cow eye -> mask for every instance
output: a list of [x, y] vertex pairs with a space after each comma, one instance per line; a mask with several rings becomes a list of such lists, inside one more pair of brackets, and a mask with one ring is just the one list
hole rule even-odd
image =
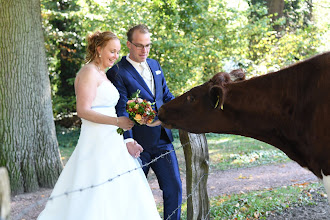
[[193, 96], [189, 95], [188, 97], [187, 95], [187, 101], [190, 103], [194, 101], [195, 100]]

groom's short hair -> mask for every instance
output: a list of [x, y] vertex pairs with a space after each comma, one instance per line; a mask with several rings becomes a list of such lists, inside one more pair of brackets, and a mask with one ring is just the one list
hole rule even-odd
[[130, 42], [132, 42], [132, 37], [134, 32], [136, 31], [140, 31], [142, 33], [150, 33], [149, 29], [146, 25], [142, 24], [137, 24], [139, 25], [136, 25], [129, 29], [127, 33], [127, 40]]

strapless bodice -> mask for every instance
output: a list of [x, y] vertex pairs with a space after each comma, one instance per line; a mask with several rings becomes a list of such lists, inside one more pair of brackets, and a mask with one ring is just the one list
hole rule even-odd
[[119, 94], [117, 90], [113, 84], [109, 81], [103, 81], [97, 88], [96, 96], [95, 97], [92, 103], [92, 107], [96, 109], [104, 106], [109, 107], [115, 107], [119, 99]]
[[[109, 81], [103, 81], [97, 88], [96, 95], [92, 103], [92, 108], [93, 110], [102, 114], [114, 117], [117, 117], [115, 107], [119, 99], [119, 93], [115, 86]], [[83, 119], [82, 120], [83, 124], [89, 123], [93, 123]]]

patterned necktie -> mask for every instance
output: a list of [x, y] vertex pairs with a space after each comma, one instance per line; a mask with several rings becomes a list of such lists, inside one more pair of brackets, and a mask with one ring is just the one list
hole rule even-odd
[[142, 68], [141, 75], [143, 78], [150, 81], [151, 80], [151, 76], [149, 71], [148, 68], [145, 63], [142, 63], [140, 64]]

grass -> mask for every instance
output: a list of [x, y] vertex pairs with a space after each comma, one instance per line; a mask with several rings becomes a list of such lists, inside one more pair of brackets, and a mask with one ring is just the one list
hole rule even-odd
[[[243, 168], [263, 165], [268, 164], [287, 162], [291, 160], [283, 152], [276, 148], [270, 145], [260, 141], [254, 139], [236, 135], [218, 134], [206, 134], [208, 145], [209, 154], [210, 162], [210, 168], [213, 170], [226, 170], [236, 168]], [[175, 140], [173, 144], [179, 150], [176, 150], [177, 155], [180, 167], [184, 166], [184, 155], [183, 150], [184, 149], [180, 148], [181, 144], [179, 140], [179, 135], [177, 130], [174, 130], [173, 133]]]
[[[257, 191], [253, 191], [245, 193], [226, 195], [210, 198], [210, 206], [209, 215], [211, 220], [241, 220], [266, 219], [272, 213], [278, 212], [280, 213], [290, 207], [308, 205], [317, 205], [313, 201], [313, 195], [318, 194], [326, 199], [325, 191], [323, 185], [320, 183], [304, 183], [302, 184], [297, 184], [290, 186], [285, 186], [272, 189], [268, 189]], [[187, 220], [187, 205], [185, 202], [182, 206], [181, 220]]]
[[210, 159], [211, 163], [211, 168], [222, 170], [228, 170], [226, 169], [245, 167], [249, 167], [266, 164], [275, 163], [286, 162], [290, 160], [283, 152], [272, 146], [263, 142], [254, 139], [236, 135], [219, 135], [208, 135], [207, 138], [208, 142]]
[[244, 219], [266, 219], [267, 215], [278, 210], [280, 212], [289, 207], [300, 205], [314, 205], [311, 192], [315, 192], [324, 196], [324, 190], [322, 184], [318, 183], [314, 183], [310, 184], [306, 183], [304, 184], [299, 184], [292, 186], [288, 186], [272, 189], [239, 194], [227, 195], [214, 198], [210, 200], [211, 211], [210, 215], [212, 220], [237, 219], [237, 220]]
[[[240, 194], [226, 195], [214, 198], [210, 198], [210, 213], [211, 219], [217, 220], [230, 219], [265, 219], [268, 213], [276, 211], [280, 211], [292, 205], [305, 205], [311, 203], [311, 195], [309, 192], [313, 190], [322, 193], [321, 184], [318, 183], [314, 184], [305, 184], [260, 191], [256, 191]], [[210, 166], [211, 170], [225, 170], [235, 168], [242, 168], [277, 163], [287, 162], [291, 160], [281, 151], [272, 146], [257, 140], [236, 135], [214, 134], [206, 134], [208, 145], [210, 161]], [[57, 127], [57, 136], [62, 159], [65, 163], [72, 153], [77, 143], [80, 131], [79, 128], [68, 129]], [[185, 177], [185, 164], [184, 153], [179, 138], [178, 130], [173, 130], [174, 141], [173, 143], [177, 154], [181, 175]], [[182, 204], [182, 219], [186, 220], [186, 204]], [[162, 213], [162, 207], [158, 207], [159, 212]]]
[[74, 150], [78, 140], [80, 132], [80, 128], [75, 127], [71, 128], [66, 128], [58, 126], [57, 125], [56, 130], [57, 138], [61, 155], [61, 158], [64, 164], [65, 164], [71, 155]]

